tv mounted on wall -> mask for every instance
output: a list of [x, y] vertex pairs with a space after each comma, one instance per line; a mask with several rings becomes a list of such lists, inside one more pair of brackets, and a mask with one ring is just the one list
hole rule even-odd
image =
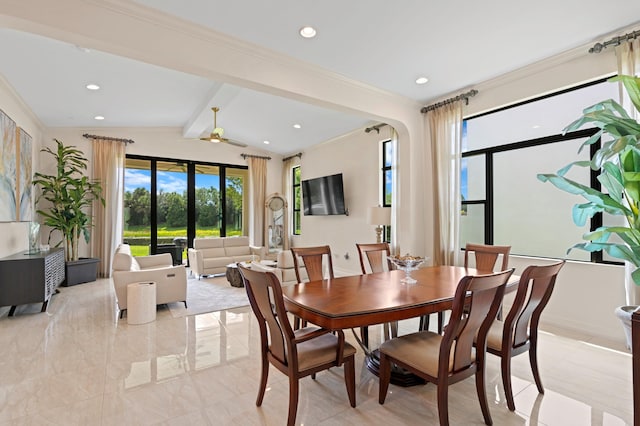
[[344, 201], [343, 178], [342, 173], [301, 181], [302, 189], [304, 215], [343, 215], [347, 214]]

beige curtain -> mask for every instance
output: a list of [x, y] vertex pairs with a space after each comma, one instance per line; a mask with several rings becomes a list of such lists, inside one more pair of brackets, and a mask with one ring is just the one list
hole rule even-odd
[[118, 244], [122, 241], [123, 225], [123, 202], [125, 157], [126, 143], [118, 141], [93, 139], [93, 160], [92, 164], [93, 178], [100, 181], [105, 201], [105, 206], [95, 200], [93, 204], [94, 228], [92, 234], [92, 245], [91, 250], [92, 256], [101, 260], [98, 272], [98, 277], [110, 277], [113, 254]]
[[250, 208], [250, 228], [249, 233], [250, 239], [253, 245], [260, 246], [264, 246], [264, 219], [265, 205], [266, 187], [267, 165], [267, 159], [263, 158], [248, 157], [249, 169], [249, 198], [251, 203]]
[[[619, 75], [627, 75], [640, 76], [640, 39], [635, 39], [621, 44], [615, 48]], [[625, 280], [626, 300], [626, 305], [640, 305], [640, 286], [638, 286], [631, 280]], [[629, 115], [637, 120], [640, 120], [640, 115], [633, 105], [622, 85], [623, 84], [619, 84], [620, 98], [620, 103], [629, 114]]]
[[[623, 75], [632, 75], [637, 77], [640, 76], [640, 40], [639, 38], [623, 43], [615, 48], [618, 66], [618, 74]], [[619, 86], [621, 104], [629, 114], [637, 120], [640, 118], [638, 113], [631, 102], [621, 83]]]
[[[297, 165], [299, 161], [299, 156], [293, 156], [283, 161], [282, 172], [282, 193], [287, 201], [287, 223], [291, 225], [288, 226], [288, 234], [293, 234], [293, 214], [292, 214], [294, 203], [294, 195], [292, 192], [293, 179], [292, 178], [292, 168]], [[283, 244], [283, 249], [287, 251], [290, 247], [290, 235], [286, 235]]]
[[457, 265], [459, 253], [459, 227], [461, 207], [460, 184], [460, 165], [462, 118], [462, 101], [456, 101], [435, 109], [426, 113], [425, 122], [425, 128], [429, 129], [433, 162], [434, 200], [434, 237], [433, 260], [434, 265]]

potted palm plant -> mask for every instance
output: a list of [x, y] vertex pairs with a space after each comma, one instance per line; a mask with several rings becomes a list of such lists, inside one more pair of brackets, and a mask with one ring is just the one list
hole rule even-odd
[[58, 232], [62, 234], [62, 240], [57, 243], [56, 247], [64, 243], [66, 267], [66, 280], [64, 285], [73, 285], [96, 280], [98, 258], [79, 258], [78, 243], [82, 235], [86, 242], [90, 242], [90, 232], [92, 225], [92, 218], [86, 211], [95, 199], [104, 204], [100, 182], [89, 179], [85, 174], [88, 162], [82, 151], [74, 146], [65, 146], [59, 139], [54, 139], [57, 145], [55, 151], [48, 146], [40, 151], [51, 155], [56, 163], [56, 173], [52, 175], [35, 172], [33, 184], [39, 188], [38, 207], [42, 199], [49, 202], [48, 208], [41, 208], [36, 211], [43, 219], [43, 224], [51, 228], [48, 238], [50, 244], [53, 233]]
[[[603, 250], [611, 256], [624, 261], [628, 276], [627, 285], [633, 287], [640, 285], [640, 123], [628, 114], [621, 105], [610, 99], [598, 103], [585, 109], [582, 116], [564, 129], [565, 132], [574, 131], [586, 125], [593, 125], [600, 130], [582, 144], [580, 150], [602, 139], [602, 145], [589, 161], [578, 161], [571, 163], [554, 174], [538, 174], [537, 178], [543, 182], [549, 182], [561, 190], [584, 197], [586, 202], [573, 205], [573, 220], [576, 225], [583, 226], [597, 213], [603, 212], [611, 215], [622, 216], [626, 219], [624, 226], [603, 226], [582, 236], [585, 241], [574, 245], [569, 251], [575, 248], [591, 252]], [[588, 167], [599, 172], [598, 180], [602, 189], [597, 190], [564, 177], [568, 170], [574, 167]], [[640, 111], [640, 78], [629, 76], [617, 76], [609, 80], [614, 82], [618, 81], [622, 83], [636, 110]], [[625, 306], [617, 310], [618, 316], [627, 317], [629, 322], [625, 329], [627, 337], [627, 346], [631, 346], [630, 325], [631, 313], [638, 306]], [[628, 288], [628, 293], [634, 289]]]

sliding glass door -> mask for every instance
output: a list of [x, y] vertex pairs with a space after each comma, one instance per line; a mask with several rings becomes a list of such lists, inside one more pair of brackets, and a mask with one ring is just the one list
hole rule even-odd
[[193, 238], [246, 235], [248, 219], [244, 213], [247, 200], [248, 171], [246, 167], [178, 160], [136, 156], [127, 156], [125, 176], [125, 225], [124, 240], [130, 244], [135, 255], [142, 255], [160, 253], [171, 253], [175, 263], [186, 262], [186, 248], [192, 246]]

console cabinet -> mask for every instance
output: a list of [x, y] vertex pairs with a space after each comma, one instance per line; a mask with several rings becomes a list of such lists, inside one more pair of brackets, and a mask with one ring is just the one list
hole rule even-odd
[[48, 251], [35, 253], [23, 252], [0, 259], [0, 306], [11, 306], [9, 316], [13, 315], [17, 305], [33, 303], [42, 303], [41, 312], [45, 312], [49, 301], [56, 289], [65, 279], [65, 265], [64, 250], [60, 248], [54, 248]]

